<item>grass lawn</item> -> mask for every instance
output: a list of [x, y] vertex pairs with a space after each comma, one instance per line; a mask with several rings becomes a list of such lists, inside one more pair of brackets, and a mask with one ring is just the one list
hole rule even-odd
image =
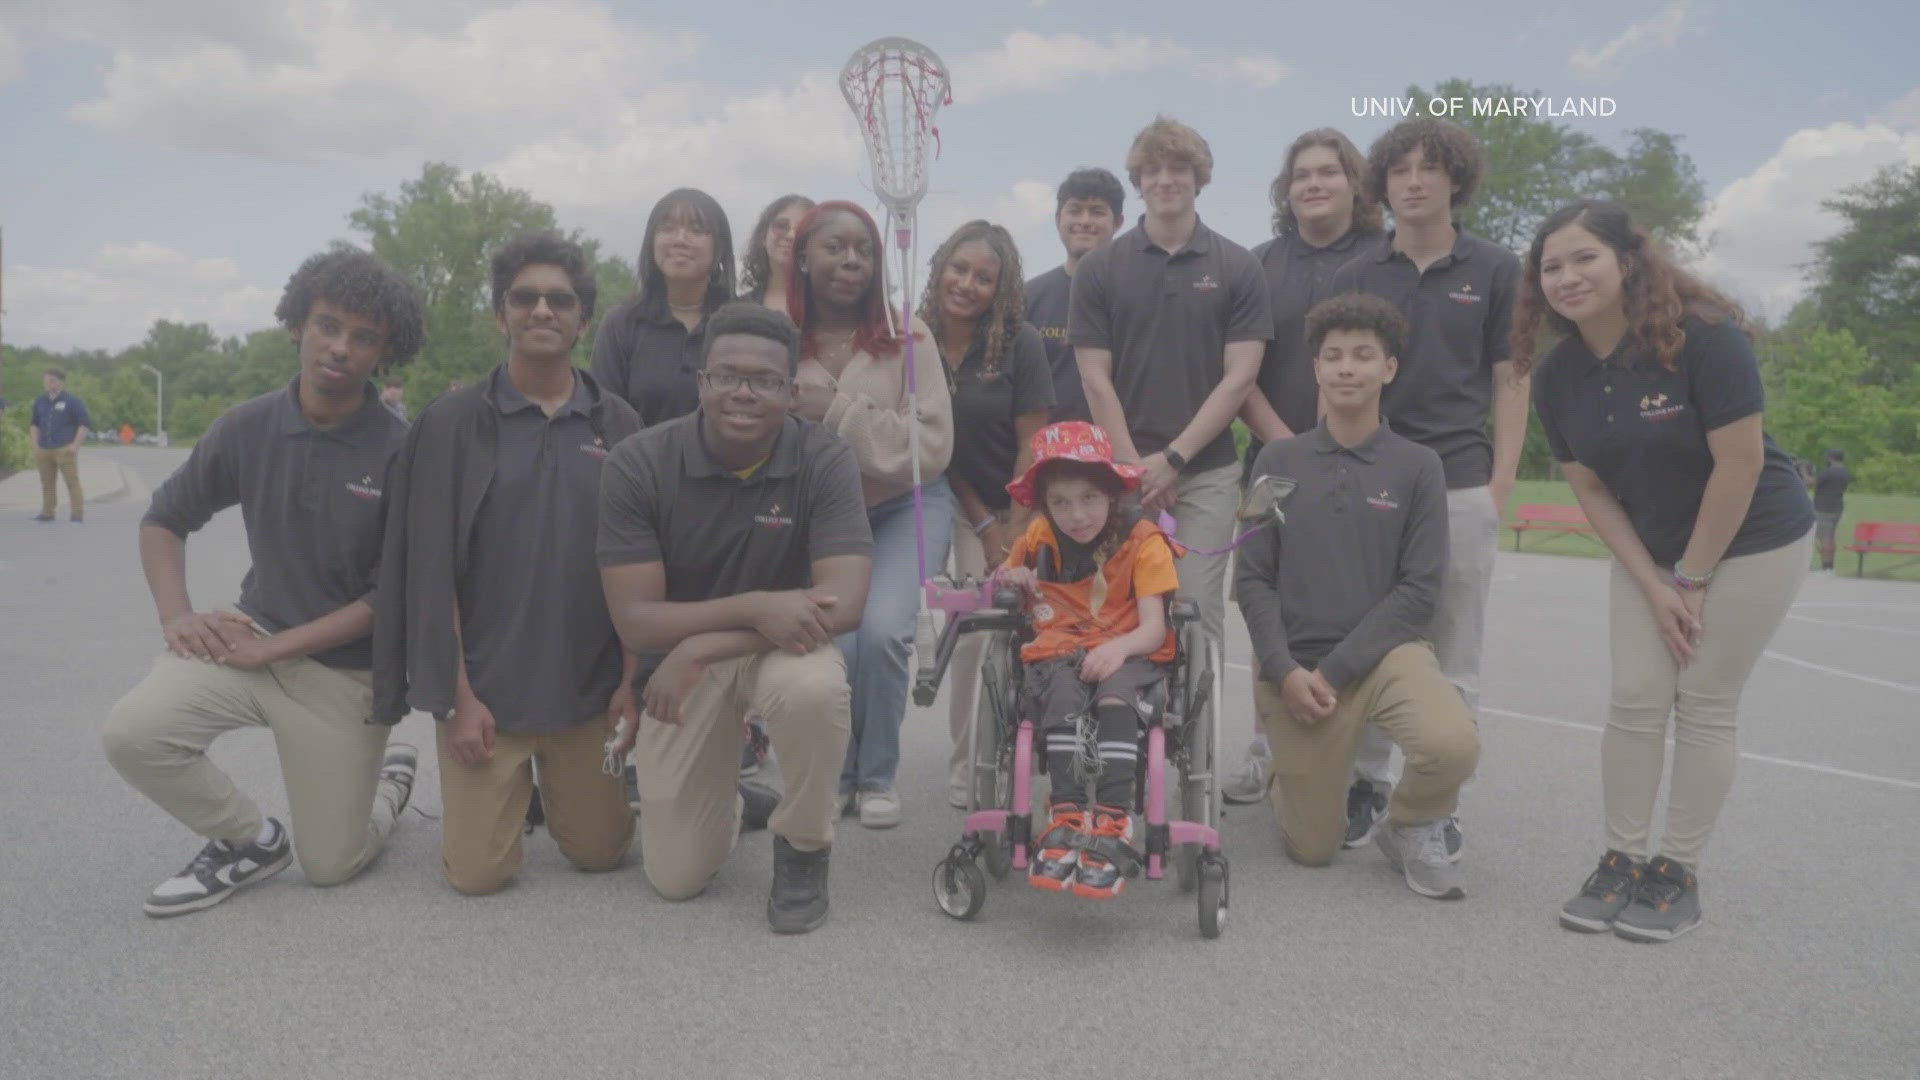
[[[1836, 566], [1842, 574], [1852, 576], [1859, 556], [1843, 549], [1851, 540], [1856, 522], [1871, 521], [1920, 523], [1920, 497], [1849, 493], [1837, 536], [1842, 549], [1837, 553]], [[1563, 534], [1532, 532], [1523, 534], [1525, 552], [1605, 557], [1606, 549], [1596, 536], [1589, 534]], [[1540, 480], [1517, 481], [1505, 520], [1511, 526], [1519, 504], [1577, 504], [1569, 486], [1562, 481]], [[1886, 569], [1900, 561], [1900, 556], [1869, 554], [1866, 561], [1867, 577], [1920, 582], [1920, 562], [1911, 562], [1889, 574]], [[1502, 531], [1500, 544], [1503, 550], [1513, 550], [1515, 534], [1509, 528]]]

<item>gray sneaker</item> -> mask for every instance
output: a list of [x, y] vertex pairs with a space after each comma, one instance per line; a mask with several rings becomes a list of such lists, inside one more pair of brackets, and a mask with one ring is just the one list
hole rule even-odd
[[1264, 740], [1257, 739], [1250, 743], [1245, 758], [1222, 785], [1221, 794], [1226, 803], [1238, 805], [1257, 804], [1266, 798], [1271, 762], [1271, 751]]
[[1377, 785], [1365, 779], [1358, 779], [1350, 786], [1347, 803], [1347, 828], [1342, 849], [1355, 849], [1368, 842], [1385, 819], [1390, 788], [1386, 785]]
[[1459, 899], [1465, 896], [1457, 871], [1447, 857], [1443, 820], [1409, 826], [1398, 826], [1385, 822], [1375, 834], [1375, 842], [1395, 870], [1402, 872], [1409, 889], [1423, 896], [1445, 900]]
[[1615, 919], [1612, 930], [1620, 937], [1638, 942], [1667, 942], [1694, 928], [1701, 920], [1697, 877], [1683, 866], [1663, 856], [1656, 856], [1645, 865], [1630, 902]]
[[1642, 867], [1629, 856], [1616, 850], [1608, 850], [1593, 873], [1586, 880], [1579, 894], [1567, 902], [1561, 910], [1559, 921], [1564, 928], [1581, 932], [1602, 933], [1613, 928], [1615, 920], [1630, 901], [1642, 875]]

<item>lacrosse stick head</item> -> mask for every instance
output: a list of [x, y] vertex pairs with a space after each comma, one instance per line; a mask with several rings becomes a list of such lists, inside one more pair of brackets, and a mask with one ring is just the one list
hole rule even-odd
[[906, 38], [888, 37], [875, 40], [855, 51], [841, 72], [840, 88], [859, 125], [869, 158], [874, 190], [897, 224], [910, 221], [916, 205], [927, 191], [931, 160], [938, 155], [939, 132], [934, 122], [939, 108], [951, 102], [949, 74], [946, 65], [932, 49]]

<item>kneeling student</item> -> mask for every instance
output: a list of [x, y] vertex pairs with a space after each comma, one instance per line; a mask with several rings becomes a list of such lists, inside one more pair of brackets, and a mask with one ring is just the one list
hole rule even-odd
[[1270, 792], [1289, 856], [1306, 865], [1325, 865], [1345, 839], [1348, 773], [1364, 724], [1377, 723], [1402, 748], [1407, 764], [1375, 842], [1415, 893], [1443, 900], [1464, 896], [1442, 830], [1479, 755], [1476, 726], [1457, 690], [1442, 676], [1425, 634], [1447, 564], [1448, 526], [1445, 478], [1437, 454], [1394, 433], [1379, 419], [1382, 388], [1395, 377], [1407, 325], [1389, 302], [1352, 293], [1320, 302], [1306, 316], [1307, 344], [1327, 413], [1317, 428], [1263, 448], [1251, 473], [1293, 481], [1282, 522], [1251, 535], [1239, 552], [1236, 588], [1258, 662], [1256, 709], [1274, 750]]

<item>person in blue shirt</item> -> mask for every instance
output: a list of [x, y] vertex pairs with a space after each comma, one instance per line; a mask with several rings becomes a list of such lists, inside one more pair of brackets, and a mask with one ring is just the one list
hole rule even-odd
[[71, 521], [80, 523], [84, 517], [84, 496], [78, 473], [77, 448], [91, 430], [92, 422], [83, 400], [65, 391], [65, 373], [59, 368], [48, 368], [43, 376], [44, 393], [33, 401], [30, 429], [43, 495], [42, 510], [34, 519], [41, 522], [54, 522], [57, 505], [56, 479], [64, 476], [69, 496]]

